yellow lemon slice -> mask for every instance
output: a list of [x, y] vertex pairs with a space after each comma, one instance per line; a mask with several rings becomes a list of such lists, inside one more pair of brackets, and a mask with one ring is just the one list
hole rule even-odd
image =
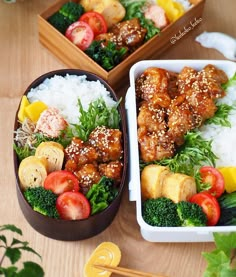
[[96, 248], [85, 265], [84, 268], [84, 277], [109, 277], [112, 273], [105, 270], [102, 270], [95, 267], [92, 265], [101, 265], [118, 266], [120, 262], [121, 258], [121, 252], [118, 246], [115, 244], [111, 242], [103, 242]]
[[236, 191], [236, 167], [220, 167], [222, 168], [218, 168], [218, 169], [222, 174], [224, 178], [225, 182], [225, 189], [227, 193], [230, 193]]

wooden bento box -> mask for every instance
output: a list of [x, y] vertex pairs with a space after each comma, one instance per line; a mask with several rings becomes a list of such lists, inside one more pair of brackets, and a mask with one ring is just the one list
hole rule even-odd
[[[38, 15], [38, 29], [40, 42], [64, 63], [70, 68], [83, 69], [99, 75], [110, 84], [113, 88], [117, 88], [127, 80], [128, 82], [128, 73], [131, 66], [139, 60], [154, 58], [158, 58], [162, 52], [163, 52], [171, 46], [178, 42], [182, 37], [188, 34], [191, 30], [195, 28], [201, 23], [205, 0], [191, 0], [192, 3], [195, 3], [183, 16], [163, 29], [160, 34], [153, 37], [125, 59], [118, 65], [111, 70], [107, 71], [94, 61], [86, 54], [70, 41], [62, 34], [53, 27], [47, 20], [50, 16], [60, 9], [61, 6], [69, 0], [58, 0], [45, 11]], [[72, 0], [76, 3], [80, 1]]]

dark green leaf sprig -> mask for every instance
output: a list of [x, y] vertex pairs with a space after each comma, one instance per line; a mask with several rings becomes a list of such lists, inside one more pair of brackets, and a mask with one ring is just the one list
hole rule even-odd
[[90, 103], [87, 111], [85, 110], [84, 109], [79, 98], [78, 103], [80, 114], [79, 121], [81, 122], [78, 124], [73, 124], [74, 129], [72, 131], [69, 127], [68, 129], [68, 133], [70, 133], [74, 136], [79, 137], [82, 141], [87, 141], [90, 134], [96, 127], [101, 126], [105, 126], [109, 128], [115, 129], [119, 128], [120, 118], [119, 112], [117, 108], [118, 104], [119, 106], [120, 101], [114, 106], [111, 108], [107, 107], [105, 101], [101, 98], [100, 98], [95, 101]]
[[[23, 263], [23, 268], [19, 269], [17, 267], [15, 264], [20, 260], [22, 255], [22, 251], [27, 251], [32, 253], [36, 255], [41, 258], [41, 256], [34, 250], [30, 247], [28, 242], [20, 240], [14, 237], [9, 244], [5, 235], [0, 235], [0, 248], [4, 248], [4, 252], [2, 258], [0, 258], [0, 275], [7, 277], [44, 277], [44, 272], [41, 266], [34, 262], [28, 261]], [[22, 236], [22, 231], [15, 226], [10, 224], [0, 225], [0, 233], [4, 231], [10, 231], [18, 235]], [[7, 267], [3, 267], [3, 263], [6, 257], [10, 260], [11, 265]]]
[[[157, 161], [153, 162], [164, 166], [168, 166], [171, 171], [181, 173], [195, 177], [197, 168], [204, 164], [215, 166], [215, 162], [217, 157], [213, 152], [211, 147], [212, 141], [208, 141], [202, 138], [199, 132], [191, 132], [187, 133], [184, 138], [186, 142], [180, 147], [179, 147], [174, 157], [161, 160], [162, 161]], [[141, 170], [146, 164], [141, 162]]]

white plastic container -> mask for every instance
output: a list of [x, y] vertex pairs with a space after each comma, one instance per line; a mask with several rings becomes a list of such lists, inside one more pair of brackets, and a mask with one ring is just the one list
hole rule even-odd
[[225, 71], [228, 77], [232, 77], [236, 71], [236, 63], [230, 61], [220, 60], [144, 60], [133, 65], [130, 70], [130, 87], [127, 92], [125, 105], [127, 111], [129, 146], [129, 154], [130, 158], [129, 165], [129, 195], [130, 201], [136, 201], [136, 212], [138, 224], [140, 225], [140, 230], [142, 235], [145, 240], [153, 242], [208, 242], [213, 241], [213, 233], [216, 232], [226, 233], [236, 231], [236, 226], [196, 227], [154, 227], [147, 224], [142, 218], [141, 203], [140, 171], [139, 168], [139, 158], [137, 134], [137, 116], [136, 107], [135, 84], [135, 79], [146, 69], [150, 67], [160, 67], [171, 71], [178, 72], [185, 66], [189, 66], [194, 68], [197, 70], [201, 70], [206, 64], [212, 64]]

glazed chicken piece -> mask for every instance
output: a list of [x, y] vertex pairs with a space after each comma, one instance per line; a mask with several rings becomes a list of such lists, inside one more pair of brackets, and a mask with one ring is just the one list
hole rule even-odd
[[147, 69], [136, 79], [136, 85], [135, 83], [136, 91], [136, 95], [139, 100], [144, 100], [151, 104], [154, 108], [156, 108], [160, 107], [165, 108], [169, 106], [171, 101], [171, 99], [168, 93], [168, 87], [169, 75], [168, 71], [165, 70], [160, 68], [155, 68], [151, 67]]
[[140, 106], [137, 121], [139, 129], [140, 128], [145, 128], [147, 132], [156, 132], [160, 130], [166, 130], [167, 126], [165, 120], [165, 111], [163, 108], [159, 108], [155, 109], [146, 101], [142, 101]]
[[88, 139], [89, 144], [95, 148], [98, 154], [98, 160], [101, 162], [107, 162], [111, 161], [120, 160], [122, 157], [123, 152], [121, 140], [122, 140], [122, 134], [120, 130], [118, 129], [111, 129], [107, 128], [104, 126], [100, 126], [98, 127], [97, 127], [90, 133], [89, 140]]
[[202, 121], [202, 118], [195, 113], [187, 101], [183, 101], [180, 105], [171, 105], [168, 110], [168, 126], [169, 128], [168, 133], [179, 147], [181, 145], [184, 143], [184, 136], [188, 131], [193, 129], [201, 125]]
[[138, 18], [133, 18], [133, 19], [120, 22], [114, 25], [110, 28], [110, 32], [113, 33], [116, 38], [117, 45], [120, 46], [126, 46], [130, 49], [134, 50], [142, 44], [144, 40], [147, 30], [140, 25], [140, 22]]
[[188, 102], [191, 106], [195, 114], [199, 115], [202, 119], [202, 123], [207, 119], [213, 117], [217, 109], [216, 105], [215, 104], [214, 99], [211, 98], [208, 93], [202, 92], [200, 90], [200, 92], [193, 90], [186, 98]]
[[140, 129], [138, 129], [138, 139], [141, 158], [144, 162], [149, 162], [157, 160], [160, 160], [171, 157], [174, 155], [175, 148], [174, 143], [171, 138], [167, 133], [163, 131], [150, 133], [144, 132]]
[[191, 67], [185, 66], [180, 72], [178, 75], [177, 80], [178, 89], [180, 93], [186, 93], [192, 86], [195, 81], [196, 81], [198, 72], [194, 69]]
[[[97, 158], [98, 158], [98, 154], [94, 147], [91, 146], [85, 142], [78, 138], [73, 138], [70, 144], [65, 149], [65, 158], [66, 162], [70, 160], [74, 160], [74, 161], [78, 166], [83, 165], [88, 163], [92, 163], [96, 162]], [[71, 167], [73, 167], [73, 162], [72, 164], [71, 162], [67, 164], [68, 168]]]
[[221, 70], [210, 64], [206, 66], [199, 72], [199, 73], [198, 77], [202, 91], [207, 91], [213, 99], [221, 98], [225, 96], [225, 93], [221, 86], [223, 84], [227, 82], [228, 78], [226, 74]]
[[123, 164], [122, 162], [118, 161], [113, 161], [108, 163], [103, 164], [99, 164], [99, 172], [101, 176], [105, 176], [112, 179], [116, 182], [120, 182], [122, 174]]
[[102, 176], [100, 174], [97, 167], [93, 164], [85, 164], [78, 170], [74, 172], [75, 176], [78, 178], [79, 182], [80, 189], [83, 194], [86, 194], [93, 184], [94, 184], [98, 183]]

